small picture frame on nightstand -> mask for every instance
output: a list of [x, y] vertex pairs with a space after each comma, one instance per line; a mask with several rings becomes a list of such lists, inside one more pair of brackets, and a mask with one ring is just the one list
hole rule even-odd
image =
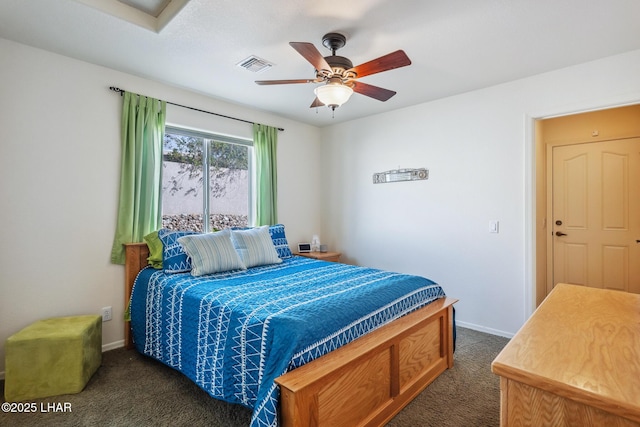
[[309, 243], [299, 243], [298, 246], [298, 252], [301, 253], [310, 253], [311, 251], [311, 244]]

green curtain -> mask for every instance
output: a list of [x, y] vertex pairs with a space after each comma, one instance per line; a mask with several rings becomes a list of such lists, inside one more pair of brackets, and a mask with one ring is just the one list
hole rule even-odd
[[272, 225], [277, 223], [277, 162], [276, 158], [278, 129], [276, 128], [258, 124], [253, 124], [254, 140], [254, 146], [256, 162], [257, 189], [256, 206], [256, 225]]
[[162, 150], [164, 135], [166, 111], [166, 102], [124, 91], [121, 128], [121, 139], [122, 149], [120, 191], [117, 224], [111, 255], [111, 262], [117, 264], [124, 264], [125, 257], [123, 243], [142, 242], [145, 235], [161, 227]]

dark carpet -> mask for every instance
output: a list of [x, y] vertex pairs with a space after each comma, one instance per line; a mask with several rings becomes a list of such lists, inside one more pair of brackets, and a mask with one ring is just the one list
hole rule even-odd
[[[250, 409], [215, 400], [181, 374], [132, 350], [117, 349], [103, 353], [102, 365], [81, 393], [34, 400], [28, 403], [32, 413], [17, 413], [5, 412], [5, 404], [0, 415], [0, 426], [137, 426], [208, 426], [231, 427], [248, 426], [250, 421]], [[472, 427], [499, 426], [499, 379], [490, 371], [490, 364], [507, 342], [505, 338], [458, 327], [454, 367], [446, 371], [388, 423], [388, 427]]]

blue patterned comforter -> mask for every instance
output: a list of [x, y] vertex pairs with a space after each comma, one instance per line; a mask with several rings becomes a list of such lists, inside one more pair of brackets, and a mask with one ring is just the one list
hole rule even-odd
[[420, 277], [293, 256], [280, 264], [251, 268], [247, 270], [194, 277], [189, 273], [168, 274], [149, 268], [143, 270], [136, 280], [131, 300], [131, 322], [135, 344], [138, 351], [182, 372], [213, 397], [253, 408], [252, 427], [277, 426], [279, 389], [273, 380], [286, 372], [321, 356], [403, 315], [445, 296], [441, 287], [430, 280]]

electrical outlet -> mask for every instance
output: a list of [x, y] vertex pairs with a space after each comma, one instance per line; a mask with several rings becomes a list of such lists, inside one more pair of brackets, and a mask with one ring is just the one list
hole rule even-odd
[[102, 321], [104, 322], [112, 320], [112, 307], [110, 306], [108, 307], [103, 307], [102, 310]]

